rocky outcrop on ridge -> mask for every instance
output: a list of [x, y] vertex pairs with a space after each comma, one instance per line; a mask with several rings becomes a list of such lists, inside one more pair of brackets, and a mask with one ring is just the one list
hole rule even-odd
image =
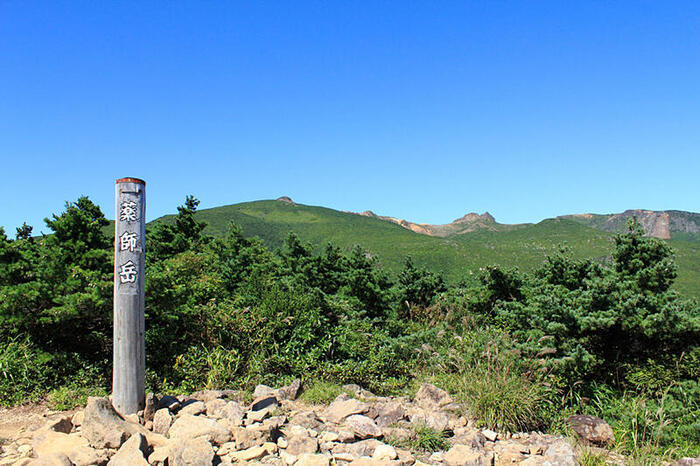
[[[146, 465], [160, 466], [254, 464], [314, 466], [319, 465], [499, 465], [512, 464], [535, 465], [578, 465], [578, 450], [567, 438], [534, 432], [509, 434], [479, 428], [474, 421], [460, 415], [459, 407], [448, 393], [430, 384], [423, 384], [413, 399], [378, 397], [355, 386], [344, 387], [353, 395], [342, 394], [328, 405], [311, 405], [295, 400], [300, 388], [300, 381], [276, 390], [261, 384], [255, 389], [253, 403], [244, 403], [240, 393], [227, 390], [209, 390], [178, 397], [149, 395], [145, 411], [123, 417], [115, 412], [108, 398], [90, 398], [85, 409], [70, 416], [58, 413], [45, 426], [2, 447], [0, 465], [105, 465], [109, 466]], [[582, 417], [569, 420], [597, 441], [610, 441], [607, 424], [597, 418]], [[444, 433], [444, 447], [439, 451], [421, 451], [415, 435], [426, 426]], [[624, 458], [610, 454], [607, 459], [614, 464], [624, 464]]]

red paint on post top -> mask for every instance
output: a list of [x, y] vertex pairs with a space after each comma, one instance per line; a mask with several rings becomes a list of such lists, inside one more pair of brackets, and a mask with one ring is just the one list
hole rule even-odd
[[131, 177], [126, 178], [117, 179], [115, 184], [124, 183], [136, 183], [145, 185], [146, 183], [145, 181], [137, 178], [129, 178]]

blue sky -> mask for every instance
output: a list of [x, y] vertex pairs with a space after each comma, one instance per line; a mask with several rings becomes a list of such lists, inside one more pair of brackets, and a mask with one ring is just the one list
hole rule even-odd
[[316, 2], [29, 2], [0, 0], [0, 159], [2, 171], [0, 222], [10, 234], [23, 220], [46, 232], [42, 218], [62, 210], [65, 202], [87, 194], [113, 218], [113, 180], [129, 175], [147, 180], [149, 220], [174, 211], [188, 193], [201, 198], [201, 208], [288, 195], [297, 202], [353, 211], [371, 210], [416, 221], [444, 224], [470, 211], [490, 211], [501, 223], [532, 222], [564, 213], [615, 212], [631, 208], [700, 210], [700, 2], [589, 1], [577, 2], [412, 2], [408, 1]]

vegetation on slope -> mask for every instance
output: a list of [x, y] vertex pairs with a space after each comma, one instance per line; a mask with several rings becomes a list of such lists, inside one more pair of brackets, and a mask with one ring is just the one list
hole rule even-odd
[[[608, 262], [574, 258], [569, 249], [558, 249], [530, 273], [502, 267], [487, 267], [477, 272], [472, 283], [454, 284], [407, 259], [398, 273], [390, 273], [362, 248], [343, 249], [330, 244], [319, 251], [291, 234], [274, 253], [260, 240], [247, 238], [235, 224], [221, 237], [210, 236], [195, 214], [198, 201], [190, 196], [171, 222], [161, 222], [149, 229], [147, 265], [147, 377], [150, 390], [167, 392], [190, 391], [201, 388], [250, 388], [257, 383], [282, 384], [295, 377], [334, 383], [355, 383], [382, 394], [407, 390], [416, 378], [432, 378], [461, 398], [469, 414], [500, 430], [558, 429], [563, 418], [574, 412], [601, 415], [614, 426], [622, 453], [637, 455], [692, 456], [700, 455], [700, 384], [700, 307], [696, 301], [683, 299], [671, 289], [678, 271], [667, 243], [644, 236], [636, 223], [610, 245]], [[83, 197], [46, 222], [55, 234], [35, 239], [25, 227], [12, 240], [0, 229], [0, 401], [4, 404], [21, 403], [50, 393], [64, 408], [72, 397], [109, 391], [111, 336], [111, 246], [102, 231], [106, 221], [99, 208]], [[539, 224], [563, 238], [575, 231], [568, 221]]]
[[[260, 237], [267, 247], [274, 250], [282, 246], [289, 232], [294, 232], [302, 241], [311, 243], [317, 252], [330, 241], [346, 252], [358, 245], [372, 253], [386, 269], [395, 273], [400, 270], [406, 257], [410, 255], [417, 265], [443, 275], [448, 282], [470, 281], [485, 267], [492, 265], [515, 267], [528, 271], [540, 266], [547, 255], [555, 253], [562, 244], [568, 245], [572, 258], [582, 259], [589, 258], [598, 261], [607, 261], [614, 235], [568, 219], [551, 219], [507, 231], [480, 230], [447, 238], [433, 237], [412, 232], [400, 226], [380, 219], [319, 207], [270, 200], [243, 203], [198, 211], [195, 217], [208, 225], [203, 232], [216, 237], [225, 236], [230, 221], [241, 227], [244, 237]], [[690, 241], [670, 240], [669, 244], [678, 250], [679, 278], [675, 286], [678, 291], [688, 296], [700, 297], [700, 246]], [[166, 216], [153, 222], [170, 224], [174, 223], [175, 216]]]

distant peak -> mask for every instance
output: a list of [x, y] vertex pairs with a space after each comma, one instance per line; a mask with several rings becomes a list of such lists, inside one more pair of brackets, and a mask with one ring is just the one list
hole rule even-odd
[[472, 223], [477, 221], [481, 221], [489, 223], [495, 223], [495, 218], [488, 212], [484, 212], [486, 213], [480, 215], [476, 213], [472, 212], [465, 215], [457, 219], [452, 222], [453, 224], [460, 223]]
[[378, 215], [374, 213], [374, 212], [370, 210], [366, 210], [366, 211], [359, 213], [359, 215], [363, 216], [376, 218]]
[[278, 201], [286, 203], [293, 205], [295, 205], [294, 201], [289, 197], [288, 196], [284, 196], [277, 198], [277, 202]]

